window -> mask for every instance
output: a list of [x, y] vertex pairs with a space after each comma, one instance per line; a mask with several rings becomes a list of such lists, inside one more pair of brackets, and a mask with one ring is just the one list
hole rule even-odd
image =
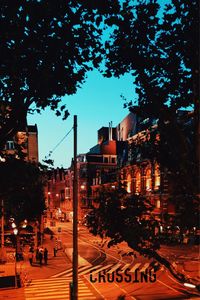
[[63, 201], [64, 201], [65, 197], [65, 192], [63, 188], [60, 192], [60, 200]]
[[70, 198], [70, 189], [71, 188], [67, 187], [65, 189], [65, 198], [68, 199]]
[[14, 142], [12, 141], [7, 141], [6, 146], [6, 150], [14, 150], [15, 149], [14, 144]]
[[131, 175], [129, 174], [127, 178], [127, 188], [126, 188], [128, 193], [131, 193]]
[[141, 175], [140, 171], [137, 171], [136, 174], [136, 193], [140, 193], [141, 191]]
[[112, 163], [115, 163], [116, 161], [115, 157], [112, 157], [111, 160]]
[[160, 187], [160, 170], [158, 165], [156, 165], [155, 170], [155, 190], [158, 190]]
[[150, 191], [152, 187], [152, 182], [151, 173], [151, 169], [147, 169], [146, 174], [146, 191]]
[[104, 163], [108, 163], [108, 157], [104, 157], [103, 159]]
[[160, 208], [160, 200], [157, 200], [156, 203], [156, 207], [159, 208]]

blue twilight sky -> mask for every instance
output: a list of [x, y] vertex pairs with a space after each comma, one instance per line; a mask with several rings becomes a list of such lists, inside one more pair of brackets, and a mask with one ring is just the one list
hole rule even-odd
[[[28, 120], [29, 126], [36, 123], [38, 127], [39, 145], [39, 160], [42, 161], [54, 148], [62, 139], [73, 126], [73, 115], [77, 114], [78, 122], [78, 153], [85, 153], [97, 143], [97, 130], [104, 126], [108, 126], [109, 121], [113, 121], [113, 127], [120, 123], [129, 112], [128, 110], [123, 108], [124, 102], [120, 96], [121, 94], [130, 101], [131, 100], [135, 100], [137, 97], [134, 90], [133, 79], [129, 74], [123, 76], [118, 79], [116, 78], [105, 78], [96, 70], [88, 73], [88, 77], [85, 82], [75, 95], [63, 97], [63, 102], [67, 104], [70, 115], [64, 122], [61, 117], [56, 117], [54, 113], [47, 109], [40, 114], [29, 115]], [[54, 167], [69, 167], [73, 156], [73, 130], [52, 154], [50, 158], [54, 160]], [[171, 0], [160, 0], [161, 8], [160, 12], [162, 15], [162, 9], [166, 3], [170, 4]]]
[[[70, 96], [66, 96], [62, 99], [64, 104], [65, 102], [70, 113], [70, 115], [64, 122], [61, 117], [56, 117], [54, 113], [47, 109], [40, 114], [29, 115], [28, 120], [28, 124], [31, 125], [36, 123], [38, 127], [39, 145], [39, 160], [41, 161], [56, 146], [73, 126], [73, 115], [77, 114], [78, 124], [78, 153], [85, 153], [97, 143], [97, 130], [104, 126], [108, 126], [109, 121], [113, 121], [113, 126], [116, 126], [129, 112], [128, 110], [123, 108], [124, 102], [120, 96], [121, 94], [129, 100], [134, 100], [136, 96], [134, 91], [133, 78], [128, 74], [118, 79], [116, 78], [105, 78], [97, 71], [88, 72], [88, 77], [85, 82], [75, 95]], [[63, 166], [64, 168], [69, 167], [73, 156], [73, 130], [55, 150], [50, 157], [54, 160], [54, 166], [59, 167]]]

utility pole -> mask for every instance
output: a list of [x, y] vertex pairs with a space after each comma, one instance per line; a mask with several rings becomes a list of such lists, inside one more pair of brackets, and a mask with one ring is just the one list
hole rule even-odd
[[0, 257], [0, 261], [3, 262], [5, 261], [5, 257], [4, 244], [4, 201], [2, 198], [1, 203], [1, 242]]
[[3, 254], [4, 246], [4, 201], [2, 198], [1, 205], [1, 212], [2, 216], [1, 217], [1, 244], [2, 252]]
[[73, 190], [73, 283], [71, 287], [70, 285], [70, 289], [71, 299], [76, 300], [78, 299], [78, 190], [77, 169], [77, 115], [74, 115], [74, 169]]

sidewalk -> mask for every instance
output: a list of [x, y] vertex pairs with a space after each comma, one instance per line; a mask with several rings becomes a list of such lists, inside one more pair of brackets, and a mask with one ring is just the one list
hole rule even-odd
[[24, 254], [24, 261], [19, 262], [17, 268], [18, 271], [23, 273], [27, 273], [31, 280], [34, 279], [39, 279], [48, 278], [57, 273], [66, 270], [67, 267], [71, 266], [71, 262], [70, 261], [67, 257], [63, 249], [58, 250], [55, 258], [54, 256], [55, 238], [52, 240], [50, 240], [50, 235], [48, 235], [44, 234], [43, 248], [47, 248], [48, 252], [48, 260], [47, 265], [44, 265], [44, 261], [41, 267], [38, 262], [36, 262], [34, 258], [33, 263], [33, 265], [31, 266], [28, 259], [28, 253], [29, 249], [26, 249], [26, 251]]
[[55, 258], [54, 256], [55, 238], [52, 240], [50, 240], [50, 236], [45, 234], [43, 243], [43, 247], [48, 249], [48, 260], [47, 265], [42, 264], [41, 267], [38, 262], [34, 258], [32, 267], [30, 264], [28, 258], [29, 246], [25, 246], [23, 250], [23, 254], [24, 260], [19, 262], [15, 263], [15, 258], [12, 262], [8, 262], [0, 266], [0, 276], [6, 277], [7, 276], [15, 276], [15, 271], [20, 275], [22, 282], [27, 282], [34, 279], [39, 279], [48, 278], [71, 267], [71, 262], [65, 253], [63, 249], [58, 250]]
[[[32, 267], [30, 264], [28, 259], [28, 255], [29, 247], [24, 248], [24, 261], [18, 262], [17, 265], [17, 269], [21, 274], [22, 280], [26, 279], [25, 286], [17, 289], [0, 289], [0, 300], [25, 300], [27, 297], [27, 290], [31, 290], [33, 285], [33, 295], [36, 293], [35, 287], [38, 286], [38, 292], [42, 287], [43, 279], [45, 283], [49, 280], [50, 284], [53, 282], [51, 276], [64, 271], [72, 267], [71, 256], [71, 249], [66, 248], [63, 244], [62, 249], [58, 250], [54, 258], [54, 251], [56, 236], [55, 234], [53, 240], [50, 239], [50, 235], [45, 234], [42, 247], [48, 249], [48, 261], [47, 265], [40, 266], [34, 259]], [[90, 293], [90, 297], [97, 299], [101, 299], [97, 291], [92, 288], [83, 278], [80, 289], [80, 293], [86, 294]], [[50, 287], [50, 296], [48, 296], [52, 298], [53, 289], [55, 288], [55, 292], [59, 294], [60, 289], [56, 289], [57, 281], [60, 279], [55, 279], [54, 287]], [[46, 287], [45, 289], [43, 292], [47, 293]], [[31, 285], [27, 284], [30, 279], [30, 284]], [[56, 228], [52, 228], [56, 232]], [[59, 296], [55, 299], [59, 300]]]

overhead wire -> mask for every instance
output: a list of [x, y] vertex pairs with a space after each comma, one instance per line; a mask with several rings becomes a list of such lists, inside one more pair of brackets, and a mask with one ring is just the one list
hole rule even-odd
[[49, 153], [46, 157], [45, 155], [45, 159], [46, 159], [50, 158], [52, 154], [63, 141], [66, 137], [70, 134], [74, 127], [72, 127], [67, 133], [56, 145], [50, 152], [49, 150]]

